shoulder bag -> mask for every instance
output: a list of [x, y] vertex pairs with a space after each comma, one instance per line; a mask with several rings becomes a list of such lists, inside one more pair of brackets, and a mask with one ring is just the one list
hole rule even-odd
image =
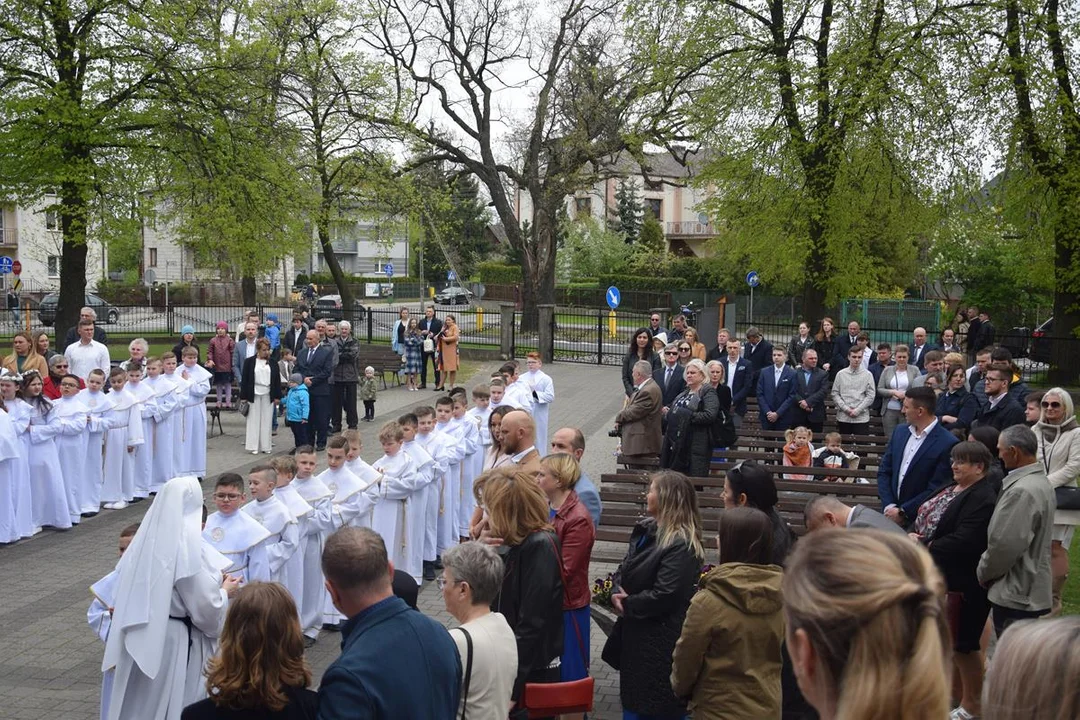
[[1072, 486], [1059, 486], [1054, 489], [1057, 509], [1066, 510], [1080, 510], [1080, 487]]
[[462, 693], [462, 705], [461, 720], [466, 720], [468, 697], [470, 687], [471, 675], [473, 664], [473, 645], [470, 633], [463, 627], [454, 628], [460, 631], [463, 635], [466, 641], [467, 653], [466, 665], [464, 671], [464, 677]]

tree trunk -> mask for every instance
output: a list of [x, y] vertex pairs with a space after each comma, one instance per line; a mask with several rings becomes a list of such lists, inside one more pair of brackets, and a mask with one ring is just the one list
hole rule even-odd
[[522, 319], [521, 330], [535, 333], [538, 329], [538, 304], [554, 304], [555, 274], [554, 260], [556, 249], [558, 213], [563, 198], [546, 198], [535, 204], [531, 230], [532, 238], [523, 238], [528, 247], [525, 253], [525, 266], [523, 270], [522, 301]]
[[1080, 267], [1080, 217], [1070, 210], [1080, 206], [1080, 172], [1066, 166], [1058, 179], [1057, 194], [1057, 203], [1059, 210], [1054, 231], [1055, 249], [1055, 271], [1054, 322], [1053, 337], [1062, 339], [1051, 343], [1051, 367], [1047, 379], [1053, 385], [1074, 385], [1077, 380], [1077, 360], [1080, 343], [1073, 330], [1080, 326], [1080, 287], [1077, 282], [1077, 274]]
[[[54, 322], [56, 347], [58, 352], [64, 352], [67, 328], [74, 326], [78, 323], [81, 308], [85, 305], [87, 254], [88, 256], [87, 237], [88, 206], [80, 188], [76, 182], [65, 182], [60, 184], [60, 203], [59, 220], [63, 238], [60, 273], [61, 279], [56, 318]], [[105, 318], [99, 318], [103, 323]]]
[[254, 308], [257, 304], [256, 279], [253, 275], [246, 274], [241, 277], [242, 303], [248, 309]]
[[321, 210], [318, 226], [318, 232], [321, 250], [325, 261], [337, 287], [342, 299], [342, 312], [344, 318], [355, 324], [356, 320], [353, 316], [353, 309], [354, 301], [352, 292], [334, 252], [329, 231], [328, 208]]

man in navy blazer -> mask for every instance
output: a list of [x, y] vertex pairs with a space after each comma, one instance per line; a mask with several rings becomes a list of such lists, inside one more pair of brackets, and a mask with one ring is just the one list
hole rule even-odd
[[825, 400], [828, 389], [828, 373], [817, 367], [818, 361], [817, 352], [811, 347], [803, 352], [802, 363], [795, 371], [795, 395], [792, 410], [792, 427], [804, 426], [816, 433], [822, 432], [826, 417]]
[[325, 449], [327, 438], [327, 428], [330, 416], [331, 404], [329, 381], [333, 371], [333, 351], [330, 346], [322, 344], [320, 333], [316, 330], [312, 330], [307, 333], [304, 346], [297, 356], [295, 371], [303, 376], [304, 384], [308, 387], [310, 404], [309, 413], [309, 437], [313, 439], [317, 450]]
[[787, 351], [782, 348], [773, 348], [772, 353], [773, 364], [761, 370], [759, 375], [757, 391], [759, 418], [763, 430], [786, 430], [791, 426], [790, 410], [795, 400], [795, 387], [796, 381], [795, 372], [787, 363]]
[[732, 338], [727, 341], [726, 348], [727, 357], [721, 361], [724, 366], [724, 382], [732, 392], [732, 408], [733, 422], [737, 428], [741, 426], [742, 418], [746, 412], [748, 395], [752, 386], [753, 371], [750, 363], [740, 357], [741, 349], [741, 343], [736, 339]]
[[958, 441], [956, 437], [942, 427], [935, 416], [936, 397], [932, 388], [924, 387], [908, 389], [903, 405], [903, 412], [907, 422], [898, 426], [894, 431], [878, 469], [878, 490], [885, 515], [902, 527], [910, 525], [915, 519], [919, 506], [951, 480], [951, 449]]
[[927, 342], [927, 333], [924, 327], [916, 327], [913, 332], [913, 342], [910, 348], [910, 363], [923, 371], [925, 370], [925, 357], [928, 352], [939, 349], [937, 346]]
[[669, 407], [674, 400], [686, 387], [684, 373], [686, 368], [678, 363], [677, 354], [674, 342], [665, 347], [661, 367], [653, 372], [652, 377], [661, 390], [663, 407]]

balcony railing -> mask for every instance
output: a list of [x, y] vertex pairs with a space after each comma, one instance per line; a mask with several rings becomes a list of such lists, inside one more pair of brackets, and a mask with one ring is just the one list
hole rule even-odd
[[13, 246], [17, 245], [18, 235], [16, 228], [0, 228], [0, 246]]
[[681, 222], [670, 222], [666, 223], [666, 235], [671, 236], [715, 236], [717, 233], [715, 227], [710, 223], [703, 223], [696, 221], [683, 221]]

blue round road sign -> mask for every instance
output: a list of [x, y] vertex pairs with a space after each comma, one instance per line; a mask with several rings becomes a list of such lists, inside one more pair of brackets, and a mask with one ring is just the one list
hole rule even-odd
[[759, 286], [760, 282], [759, 274], [755, 271], [752, 271], [747, 274], [746, 279], [747, 284], [752, 288]]
[[0, 274], [8, 274], [12, 272], [13, 268], [13, 261], [11, 257], [6, 256], [2, 256], [0, 259]]
[[621, 297], [618, 287], [612, 286], [607, 289], [606, 298], [607, 303], [612, 310], [616, 309], [620, 303]]
[[384, 266], [384, 272], [387, 277], [392, 277], [394, 272], [394, 267], [392, 263], [386, 263]]

